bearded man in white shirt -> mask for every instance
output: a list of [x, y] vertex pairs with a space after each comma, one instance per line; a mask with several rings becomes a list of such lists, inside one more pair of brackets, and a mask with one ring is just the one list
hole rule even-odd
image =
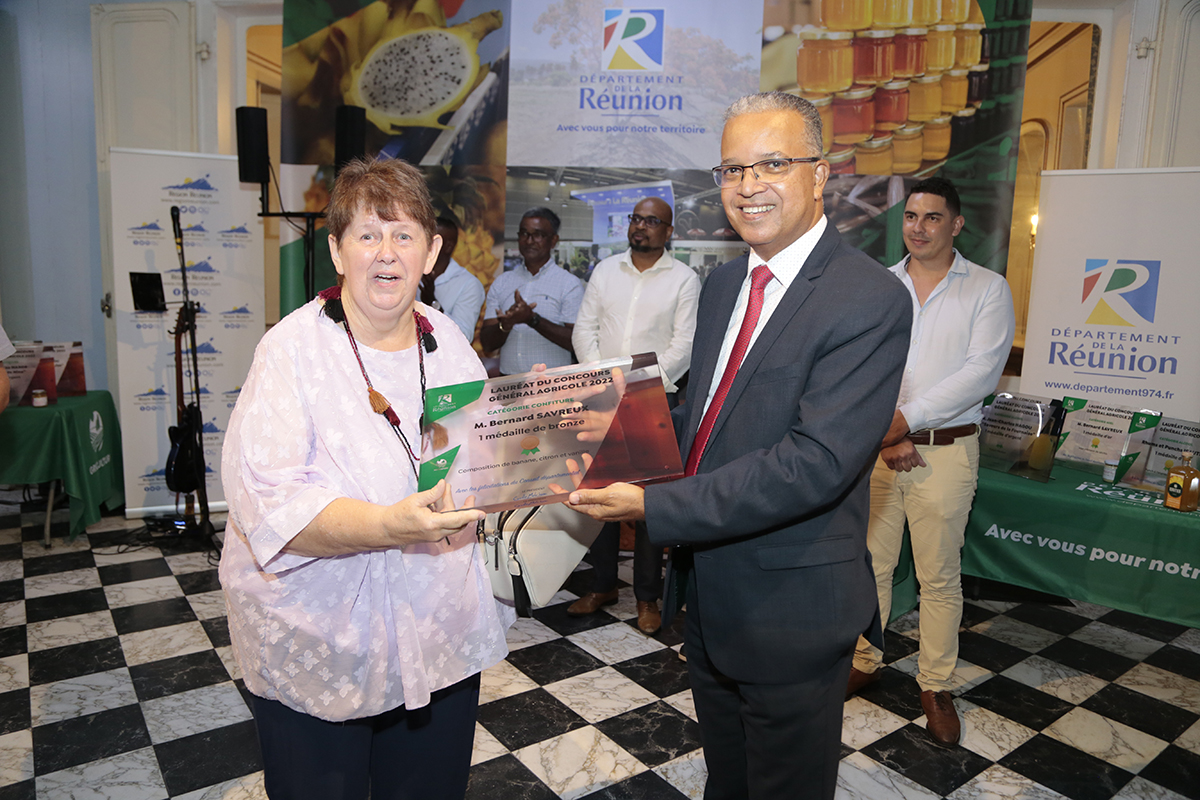
[[[679, 382], [688, 369], [695, 330], [700, 281], [692, 269], [665, 252], [673, 232], [671, 207], [661, 198], [647, 197], [638, 202], [629, 216], [629, 251], [601, 260], [594, 269], [571, 334], [574, 350], [580, 363], [653, 351], [657, 355], [670, 407], [675, 407]], [[637, 605], [639, 630], [650, 636], [662, 626], [658, 603], [662, 587], [662, 548], [651, 545], [643, 520], [635, 523], [633, 586]], [[594, 576], [592, 590], [568, 607], [568, 615], [585, 616], [617, 602], [617, 561], [619, 546], [619, 523], [608, 522], [590, 549]]]
[[[966, 260], [953, 246], [965, 223], [958, 194], [951, 182], [934, 177], [913, 185], [904, 210], [903, 236], [910, 255], [892, 268], [912, 297], [913, 322], [910, 345], [897, 408], [872, 474], [868, 547], [871, 552], [882, 621], [886, 624], [891, 606], [892, 582], [907, 517], [917, 578], [921, 587], [918, 681], [929, 734], [939, 744], [954, 745], [962, 730], [950, 693], [958, 652], [958, 630], [962, 615], [961, 554], [965, 527], [977, 483], [979, 425], [983, 398], [994, 391], [1011, 348], [1015, 327], [1012, 295], [1004, 277]], [[883, 653], [860, 636], [847, 688], [847, 697], [879, 679]]]

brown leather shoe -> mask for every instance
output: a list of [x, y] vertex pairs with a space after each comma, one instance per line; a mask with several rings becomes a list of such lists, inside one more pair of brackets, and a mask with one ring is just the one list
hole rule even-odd
[[661, 627], [661, 615], [658, 606], [657, 601], [637, 601], [637, 625], [640, 631], [647, 635], [651, 635], [657, 632]]
[[861, 671], [856, 668], [852, 667], [847, 685], [845, 698], [848, 699], [867, 686], [880, 680], [881, 675], [879, 670], [869, 673]]
[[589, 615], [595, 613], [603, 606], [615, 604], [618, 600], [618, 590], [614, 589], [608, 592], [601, 593], [591, 592], [581, 597], [570, 605], [567, 610], [567, 615], [576, 617]]
[[950, 693], [946, 691], [922, 691], [920, 695], [922, 708], [927, 718], [926, 728], [930, 735], [937, 743], [948, 746], [958, 744], [961, 732], [960, 721]]

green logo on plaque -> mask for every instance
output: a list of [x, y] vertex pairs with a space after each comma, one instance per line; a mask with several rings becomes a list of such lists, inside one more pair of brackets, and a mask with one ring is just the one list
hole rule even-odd
[[421, 464], [419, 476], [419, 490], [423, 491], [433, 487], [440, 480], [445, 478], [459, 450], [458, 445], [437, 457]]
[[425, 417], [427, 422], [432, 422], [442, 418], [472, 403], [481, 397], [485, 381], [472, 382], [440, 387], [427, 390], [425, 400]]

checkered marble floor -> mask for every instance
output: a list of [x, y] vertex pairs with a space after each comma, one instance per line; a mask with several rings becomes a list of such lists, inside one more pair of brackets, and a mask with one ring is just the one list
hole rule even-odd
[[[122, 549], [131, 522], [109, 517], [72, 544], [62, 541], [67, 512], [55, 511], [55, 547], [46, 551], [39, 541], [44, 510], [0, 505], [0, 798], [238, 799], [264, 797], [254, 726], [230, 647], [215, 566], [204, 553], [177, 546]], [[1200, 631], [1081, 603], [1064, 606], [969, 601], [965, 617], [956, 695], [965, 728], [958, 747], [937, 748], [926, 738], [915, 682], [915, 618], [903, 617], [891, 627], [884, 678], [846, 704], [839, 797], [844, 800], [1019, 798], [1023, 800], [1200, 799]], [[570, 619], [564, 608], [589, 582], [586, 568], [575, 574], [553, 604], [510, 630], [510, 658], [484, 674], [469, 798], [596, 798], [640, 800], [701, 798], [705, 771], [677, 625], [648, 639], [634, 628], [634, 600], [625, 586], [619, 603], [587, 619]]]

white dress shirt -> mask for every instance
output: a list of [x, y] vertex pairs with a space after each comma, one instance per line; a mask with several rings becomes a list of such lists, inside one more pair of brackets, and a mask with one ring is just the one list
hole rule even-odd
[[440, 305], [442, 311], [460, 328], [468, 342], [473, 341], [476, 327], [485, 298], [485, 290], [481, 282], [466, 269], [451, 258], [445, 270], [435, 281], [435, 298]]
[[[485, 319], [492, 319], [509, 309], [515, 301], [515, 292], [519, 290], [524, 301], [530, 305], [537, 304], [534, 312], [543, 319], [561, 325], [574, 325], [584, 293], [583, 284], [579, 279], [559, 266], [551, 259], [533, 275], [523, 265], [499, 275], [488, 290], [486, 305]], [[552, 343], [536, 330], [523, 323], [513, 326], [500, 350], [500, 371], [508, 375], [529, 372], [536, 363], [544, 363], [551, 368], [572, 364], [571, 352]]]
[[708, 388], [705, 403], [705, 412], [720, 382], [739, 332], [748, 302], [751, 284], [750, 276], [754, 268], [766, 263], [772, 272], [773, 278], [765, 287], [763, 306], [746, 352], [749, 353], [763, 328], [767, 323], [823, 234], [828, 220], [823, 214], [816, 224], [798, 239], [778, 253], [767, 263], [753, 249], [750, 252], [746, 272], [735, 307], [728, 324], [711, 384]]
[[650, 268], [641, 273], [633, 263], [631, 250], [600, 261], [593, 270], [575, 323], [572, 340], [577, 359], [581, 363], [648, 352], [656, 353], [667, 393], [677, 392], [676, 383], [688, 369], [695, 327], [700, 280], [692, 269], [665, 252]]
[[909, 290], [913, 305], [913, 320], [910, 346], [897, 406], [913, 431], [951, 427], [981, 422], [982, 400], [995, 390], [1011, 348], [1015, 329], [1013, 302], [1010, 289], [1004, 277], [967, 260], [955, 249], [953, 263], [948, 273], [921, 305], [907, 268], [909, 256], [891, 268]]

